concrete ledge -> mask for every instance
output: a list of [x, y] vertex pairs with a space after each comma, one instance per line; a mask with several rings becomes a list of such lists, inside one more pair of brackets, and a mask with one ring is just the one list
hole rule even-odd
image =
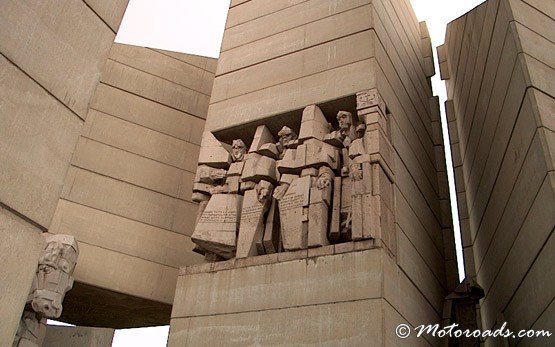
[[192, 265], [180, 267], [179, 272], [179, 276], [203, 273], [208, 273], [254, 266], [266, 265], [281, 262], [285, 262], [303, 259], [309, 259], [324, 256], [352, 252], [362, 251], [381, 247], [381, 240], [370, 239], [361, 241], [351, 242], [347, 242], [338, 244], [298, 251], [277, 253], [237, 259], [236, 258], [225, 261]]

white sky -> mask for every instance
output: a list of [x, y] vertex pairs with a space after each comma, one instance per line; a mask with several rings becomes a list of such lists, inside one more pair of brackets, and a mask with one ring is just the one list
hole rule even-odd
[[[230, 0], [130, 0], [115, 42], [117, 42], [218, 58]], [[447, 23], [464, 14], [485, 0], [410, 0], [419, 20], [426, 21], [432, 40], [432, 45], [436, 56], [435, 47], [443, 43]], [[168, 327], [146, 328], [117, 330], [113, 342], [114, 347], [135, 346], [166, 346]], [[462, 260], [462, 253], [452, 167], [448, 165], [448, 169], [458, 258]], [[440, 96], [444, 137], [447, 133], [444, 106], [446, 96], [444, 84], [439, 77], [439, 68], [436, 60], [436, 75], [432, 78], [434, 94]], [[459, 272], [461, 281], [464, 276], [463, 264], [459, 260]], [[446, 157], [450, 163], [450, 147], [446, 146]]]

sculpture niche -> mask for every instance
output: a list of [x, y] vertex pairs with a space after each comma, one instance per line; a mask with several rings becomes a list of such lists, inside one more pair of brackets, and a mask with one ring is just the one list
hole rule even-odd
[[310, 105], [303, 110], [299, 135], [285, 125], [278, 133], [277, 143], [267, 127], [262, 125], [257, 128], [247, 153], [244, 141], [237, 139], [232, 142], [231, 154], [209, 131], [204, 134], [192, 199], [200, 203], [196, 227], [191, 239], [197, 244], [197, 250], [206, 255], [208, 260], [218, 260], [318, 247], [334, 243], [380, 238], [389, 249], [394, 250], [393, 215], [393, 174], [391, 168], [391, 147], [385, 107], [376, 91], [366, 91], [357, 94], [357, 117], [346, 111], [339, 111], [336, 116], [338, 126], [334, 130], [318, 106]]
[[38, 346], [45, 332], [47, 318], [54, 319], [60, 317], [62, 310], [62, 303], [66, 292], [73, 288], [73, 274], [79, 253], [77, 242], [73, 236], [56, 234], [46, 236], [45, 243], [39, 261], [38, 267], [16, 335], [13, 342], [13, 346], [22, 347]]

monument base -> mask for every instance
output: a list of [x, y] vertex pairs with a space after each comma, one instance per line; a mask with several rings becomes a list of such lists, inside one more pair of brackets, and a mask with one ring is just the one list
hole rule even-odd
[[413, 328], [418, 325], [440, 323], [440, 316], [427, 304], [426, 300], [414, 285], [398, 267], [394, 258], [375, 239], [340, 244], [306, 250], [267, 255], [185, 267], [180, 270], [173, 307], [168, 346], [199, 345], [219, 345], [234, 346], [257, 345], [311, 345], [388, 346], [398, 345], [415, 346], [437, 345], [440, 341], [429, 338], [416, 338], [414, 333], [405, 340], [396, 336], [396, 327], [400, 324], [407, 324]]

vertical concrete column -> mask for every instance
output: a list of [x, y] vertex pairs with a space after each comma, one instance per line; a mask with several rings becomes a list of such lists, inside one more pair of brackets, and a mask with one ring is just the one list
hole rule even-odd
[[365, 128], [363, 137], [365, 146], [364, 155], [355, 158], [355, 162], [360, 159], [364, 163], [369, 163], [371, 174], [371, 194], [364, 195], [363, 208], [363, 220], [369, 219], [369, 223], [363, 223], [363, 228], [369, 228], [376, 239], [381, 239], [385, 247], [394, 254], [396, 253], [396, 244], [395, 233], [393, 184], [394, 180], [393, 159], [393, 147], [391, 143], [391, 134], [386, 105], [377, 89], [371, 89], [357, 93], [357, 114], [360, 122]]
[[0, 304], [2, 315], [2, 324], [0, 324], [0, 346], [11, 346], [32, 283], [32, 279], [37, 267], [38, 262], [43, 243], [40, 230], [4, 208], [0, 208], [0, 234], [2, 238], [0, 242], [0, 253], [2, 257], [2, 265], [0, 269]]

